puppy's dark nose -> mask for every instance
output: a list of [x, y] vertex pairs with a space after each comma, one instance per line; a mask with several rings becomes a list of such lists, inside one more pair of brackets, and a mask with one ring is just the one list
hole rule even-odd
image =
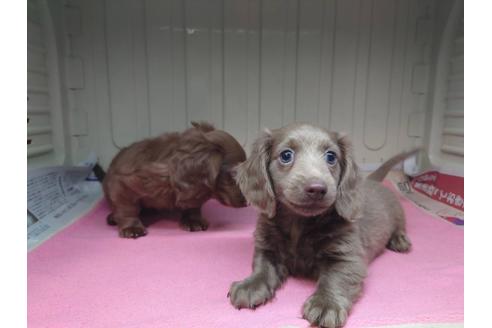
[[325, 183], [321, 181], [312, 181], [307, 184], [304, 189], [307, 195], [311, 198], [317, 200], [323, 198], [327, 191], [327, 187]]

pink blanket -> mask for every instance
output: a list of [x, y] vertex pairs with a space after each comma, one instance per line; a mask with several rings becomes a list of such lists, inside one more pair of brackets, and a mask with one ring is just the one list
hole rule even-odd
[[[28, 254], [28, 327], [70, 328], [75, 327], [139, 327], [308, 327], [307, 322], [300, 317], [300, 309], [305, 299], [314, 291], [315, 282], [290, 278], [277, 293], [274, 300], [254, 311], [245, 309], [238, 311], [231, 306], [226, 296], [231, 282], [242, 279], [250, 273], [253, 244], [252, 234], [256, 217], [255, 210], [251, 208], [239, 209], [226, 208], [212, 200], [203, 207], [203, 214], [211, 221], [208, 232], [185, 232], [179, 229], [176, 219], [168, 218], [151, 225], [147, 236], [136, 240], [118, 238], [116, 228], [106, 225], [105, 219], [108, 209], [105, 201], [83, 218]], [[408, 219], [408, 231], [413, 243], [412, 253], [405, 255], [387, 251], [371, 265], [362, 298], [354, 307], [346, 327], [366, 327], [404, 323], [463, 322], [463, 230], [441, 220], [433, 218], [405, 199], [401, 199]]]

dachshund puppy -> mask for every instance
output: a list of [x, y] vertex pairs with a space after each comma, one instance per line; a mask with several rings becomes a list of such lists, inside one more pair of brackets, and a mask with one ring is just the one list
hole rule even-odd
[[353, 158], [352, 147], [347, 137], [308, 124], [293, 124], [288, 126], [262, 134], [254, 144], [251, 156], [244, 162], [236, 167], [236, 179], [246, 199], [261, 210], [255, 232], [255, 244], [252, 274], [244, 280], [232, 283], [228, 296], [233, 306], [237, 308], [254, 308], [270, 300], [288, 276], [302, 276], [317, 280], [317, 289], [305, 302], [302, 309], [302, 316], [313, 325], [325, 327], [342, 327], [351, 308], [361, 292], [368, 265], [385, 247], [397, 252], [408, 252], [411, 245], [406, 233], [404, 212], [396, 196], [380, 183], [391, 167], [416, 151], [401, 154], [391, 159], [366, 179], [361, 178]]
[[[242, 147], [229, 133], [215, 129], [211, 124], [192, 122], [193, 127], [181, 133], [170, 133], [135, 143], [121, 150], [112, 161], [107, 173], [103, 179], [103, 187], [105, 195], [110, 204], [112, 212], [108, 217], [108, 224], [117, 225], [120, 237], [135, 238], [145, 235], [147, 232], [139, 217], [142, 208], [163, 209], [175, 209], [182, 210], [180, 224], [185, 230], [194, 231], [206, 230], [209, 226], [200, 214], [200, 206], [212, 197], [227, 206], [242, 207], [246, 205], [245, 199], [231, 175], [230, 169], [247, 158]], [[101, 179], [100, 168], [96, 171]]]

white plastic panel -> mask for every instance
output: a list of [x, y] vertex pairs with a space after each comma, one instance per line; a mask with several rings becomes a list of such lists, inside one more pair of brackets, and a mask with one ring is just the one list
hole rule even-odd
[[[424, 132], [419, 121], [426, 109], [427, 85], [413, 91], [415, 66], [429, 65], [435, 2], [431, 0], [231, 0], [227, 1], [173, 0], [74, 0], [69, 2], [83, 13], [81, 35], [71, 37], [72, 53], [83, 61], [85, 83], [83, 89], [73, 91], [71, 110], [87, 113], [87, 136], [74, 136], [72, 144], [76, 160], [83, 158], [91, 150], [95, 150], [106, 165], [118, 149], [138, 139], [187, 127], [190, 120], [207, 120], [235, 135], [243, 145], [249, 146], [262, 128], [275, 128], [293, 121], [307, 121], [351, 134], [360, 163], [377, 163], [409, 146], [420, 144]], [[418, 81], [427, 80], [428, 70], [423, 69]]]
[[167, 131], [178, 129], [186, 125], [187, 118], [186, 107], [185, 51], [184, 24], [184, 6], [178, 1], [166, 1], [155, 0], [146, 2], [146, 19], [148, 66], [149, 107], [151, 116], [150, 125], [150, 134], [155, 135]]
[[149, 131], [148, 101], [144, 21], [144, 10], [138, 1], [130, 0], [107, 0], [105, 9], [113, 14], [106, 16], [106, 23], [108, 67], [111, 109], [111, 117], [113, 125], [113, 138], [116, 145], [120, 147], [127, 145], [133, 141], [147, 136]]
[[49, 163], [53, 158], [54, 147], [51, 114], [51, 109], [50, 92], [48, 80], [47, 55], [47, 50], [46, 43], [43, 32], [43, 22], [41, 10], [38, 1], [28, 0], [27, 23], [27, 38], [28, 42], [27, 51], [27, 92], [28, 102], [27, 115], [28, 119], [27, 130], [27, 137], [28, 141], [27, 152], [29, 163], [36, 162], [42, 162]]
[[27, 147], [28, 167], [50, 166], [63, 164], [66, 158], [71, 156], [65, 147], [65, 141], [68, 136], [66, 132], [68, 127], [63, 115], [62, 97], [61, 80], [60, 65], [65, 65], [58, 55], [58, 52], [54, 24], [49, 7], [51, 5], [58, 5], [54, 0], [28, 0], [27, 5], [27, 42], [27, 115], [28, 119], [27, 132], [27, 139], [31, 142]]
[[260, 41], [260, 1], [249, 1], [233, 0], [224, 2], [224, 47], [224, 108], [228, 110], [223, 115], [224, 128], [234, 132], [235, 136], [241, 140], [249, 140], [257, 131], [258, 123], [260, 119], [259, 115], [260, 71], [259, 67]]
[[436, 69], [432, 101], [430, 111], [430, 126], [428, 134], [429, 152], [431, 163], [443, 171], [454, 175], [463, 175], [464, 167], [464, 75], [463, 69], [464, 65], [463, 10], [463, 0], [457, 0], [445, 5], [451, 7], [437, 48], [436, 61]]
[[[450, 56], [451, 68], [448, 75], [447, 84], [447, 91], [446, 106], [444, 114], [442, 133], [442, 140], [441, 151], [445, 159], [461, 163], [463, 163], [464, 153], [464, 72], [463, 21], [459, 18], [455, 28], [452, 48]], [[458, 106], [457, 102], [460, 102]]]

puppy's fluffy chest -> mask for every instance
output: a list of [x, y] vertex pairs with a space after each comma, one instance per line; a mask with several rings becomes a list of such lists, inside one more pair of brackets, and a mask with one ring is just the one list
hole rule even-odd
[[[302, 221], [294, 220], [289, 226], [287, 231], [283, 231], [286, 235], [284, 240], [286, 245], [279, 251], [284, 253], [284, 261], [292, 275], [302, 275], [302, 276], [314, 274], [317, 270], [316, 265], [316, 259], [319, 255], [319, 242], [315, 242], [313, 236], [307, 235], [306, 231], [308, 228]], [[328, 237], [323, 238], [328, 240]]]
[[353, 243], [351, 236], [352, 227], [346, 222], [336, 217], [328, 217], [295, 218], [291, 218], [277, 224], [275, 228], [281, 240], [276, 248], [279, 257], [287, 267], [291, 275], [296, 276], [302, 276], [310, 278], [317, 278], [321, 266], [328, 265], [336, 261], [341, 257], [340, 248], [340, 242]]

